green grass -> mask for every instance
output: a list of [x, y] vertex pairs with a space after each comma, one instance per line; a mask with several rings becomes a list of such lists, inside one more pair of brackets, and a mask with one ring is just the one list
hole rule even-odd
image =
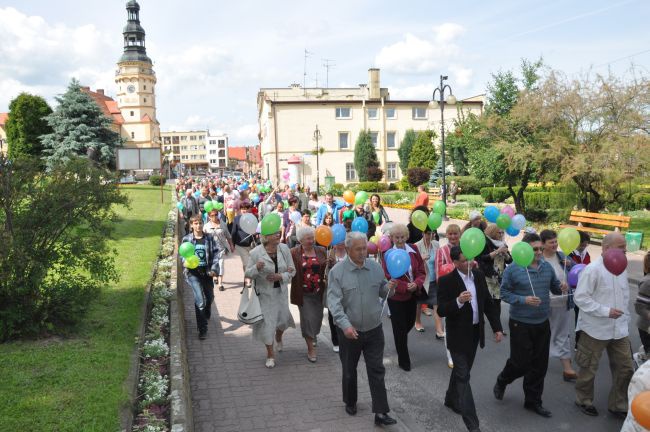
[[37, 341], [8, 343], [0, 346], [0, 363], [2, 370], [0, 383], [0, 431], [115, 431], [119, 429], [119, 409], [128, 400], [125, 382], [130, 366], [129, 360], [134, 348], [145, 287], [158, 251], [166, 216], [170, 208], [170, 189], [165, 187], [164, 204], [160, 204], [160, 188], [149, 186], [130, 186], [122, 188], [131, 199], [131, 209], [118, 208], [121, 219], [117, 224], [111, 244], [117, 250], [116, 267], [121, 276], [120, 281], [105, 288], [76, 332], [68, 338], [53, 338]]
[[641, 210], [642, 211], [636, 211], [628, 212], [627, 215], [632, 217], [631, 222], [628, 231], [642, 232], [644, 233], [643, 238], [642, 248], [646, 250], [650, 249], [650, 212]]

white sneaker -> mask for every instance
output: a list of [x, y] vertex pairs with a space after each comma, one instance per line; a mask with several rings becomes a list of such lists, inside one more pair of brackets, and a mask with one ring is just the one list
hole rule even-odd
[[275, 363], [274, 358], [267, 358], [266, 361], [265, 366], [268, 368], [273, 368], [275, 367]]
[[339, 353], [340, 350], [338, 345], [334, 345], [333, 347], [333, 351], [337, 353]]

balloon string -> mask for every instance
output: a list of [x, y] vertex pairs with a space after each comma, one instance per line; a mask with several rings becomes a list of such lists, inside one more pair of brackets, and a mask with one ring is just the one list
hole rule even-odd
[[536, 297], [536, 296], [532, 282], [529, 272], [528, 268], [526, 266], [526, 270], [528, 277], [532, 292], [534, 297]]

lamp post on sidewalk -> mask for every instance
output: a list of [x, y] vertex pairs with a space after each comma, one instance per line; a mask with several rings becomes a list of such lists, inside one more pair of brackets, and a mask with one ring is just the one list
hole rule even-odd
[[[441, 123], [440, 127], [441, 131], [441, 148], [442, 170], [442, 201], [446, 204], [447, 191], [446, 178], [445, 147], [444, 111], [445, 103], [454, 104], [457, 102], [450, 86], [443, 82], [448, 79], [448, 76], [440, 75], [440, 83], [439, 87], [435, 88], [432, 95], [432, 99], [429, 104], [429, 107], [433, 109], [439, 106], [441, 118]], [[450, 93], [446, 102], [444, 96], [446, 90]], [[439, 99], [436, 101], [436, 92]], [[446, 211], [443, 217], [446, 218]]]
[[319, 157], [320, 151], [319, 144], [319, 140], [322, 139], [322, 136], [319, 129], [317, 124], [313, 135], [313, 139], [315, 140], [316, 144], [316, 149], [315, 153], [316, 157], [316, 165], [317, 163], [316, 172], [317, 176], [316, 181], [316, 189], [317, 193], [320, 193], [319, 182], [320, 177], [319, 174]]

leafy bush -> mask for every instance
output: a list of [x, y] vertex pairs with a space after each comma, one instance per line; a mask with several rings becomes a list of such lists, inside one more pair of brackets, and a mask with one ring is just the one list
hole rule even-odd
[[160, 175], [152, 175], [149, 177], [149, 181], [151, 185], [156, 186], [160, 186], [161, 184], [165, 184], [166, 180], [166, 178], [164, 176]]
[[371, 182], [360, 182], [358, 186], [358, 191], [375, 192], [386, 192], [388, 189], [388, 185], [384, 183], [380, 183], [375, 181]]
[[567, 223], [569, 220], [571, 209], [569, 208], [562, 208], [560, 209], [549, 209], [545, 212], [547, 212], [546, 222], [551, 223]]
[[332, 193], [335, 197], [337, 196], [341, 197], [346, 189], [344, 185], [339, 183], [335, 183], [330, 190], [324, 190], [319, 193], [323, 195], [327, 192]]
[[161, 404], [166, 402], [169, 384], [166, 376], [161, 376], [159, 372], [154, 368], [146, 368], [141, 376], [139, 388], [142, 395], [141, 407], [144, 408], [154, 404]]
[[484, 200], [480, 195], [459, 195], [458, 197], [457, 195], [457, 200], [462, 202], [466, 202], [468, 206], [473, 207], [481, 207], [483, 206], [485, 201]]
[[416, 187], [424, 184], [428, 182], [429, 177], [431, 169], [425, 168], [421, 168], [417, 167], [415, 168], [409, 168], [407, 171], [407, 179], [410, 184], [411, 185]]
[[638, 192], [632, 196], [632, 201], [634, 206], [634, 210], [650, 209], [650, 193], [644, 192]]
[[397, 183], [399, 191], [415, 191], [417, 187], [411, 185], [407, 177], [405, 176]]
[[525, 210], [525, 216], [528, 221], [535, 222], [545, 222], [547, 218], [548, 214], [546, 210], [537, 208], [530, 207]]
[[453, 180], [460, 187], [463, 194], [480, 194], [481, 188], [492, 186], [490, 183], [479, 179], [477, 179], [473, 176], [446, 176], [445, 180], [449, 185]]
[[394, 191], [398, 190], [398, 184], [396, 183], [389, 183], [388, 186], [388, 191]]
[[486, 187], [480, 189], [480, 194], [486, 202], [503, 202], [510, 194], [507, 188], [503, 187]]
[[368, 181], [372, 182], [376, 182], [381, 181], [384, 175], [384, 171], [381, 168], [372, 166], [367, 168], [367, 177]]
[[541, 208], [545, 209], [552, 208], [571, 208], [577, 204], [577, 198], [574, 194], [562, 192], [524, 192], [524, 198], [526, 202], [526, 205], [534, 208]]

